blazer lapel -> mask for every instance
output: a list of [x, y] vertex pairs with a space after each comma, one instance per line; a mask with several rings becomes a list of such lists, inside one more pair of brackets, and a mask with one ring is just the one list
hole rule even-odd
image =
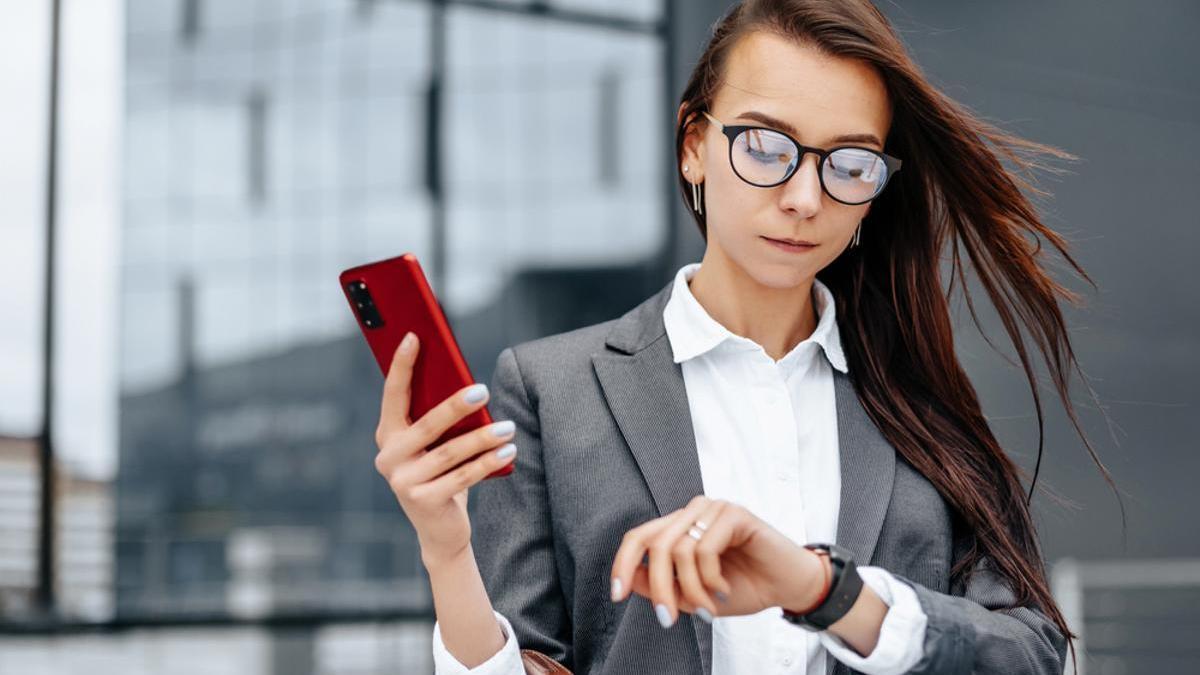
[[[704, 493], [689, 405], [680, 365], [675, 363], [662, 319], [662, 312], [673, 286], [669, 285], [619, 319], [606, 340], [612, 351], [593, 355], [593, 365], [613, 416], [640, 469], [660, 517], [684, 507], [693, 497]], [[711, 625], [695, 617], [691, 618], [705, 675], [711, 675], [712, 633]]]
[[841, 482], [837, 543], [851, 551], [859, 564], [867, 565], [871, 561], [891, 496], [895, 473], [895, 451], [868, 416], [857, 396], [850, 376], [834, 369]]
[[673, 362], [668, 342], [664, 338], [635, 354], [626, 356], [594, 355], [593, 363], [613, 415], [642, 472], [660, 515], [665, 515], [685, 506], [695, 496], [703, 493], [697, 450], [681, 368]]
[[[841, 490], [837, 534], [837, 544], [851, 551], [857, 564], [866, 565], [871, 561], [891, 498], [895, 473], [895, 450], [870, 419], [857, 396], [850, 376], [832, 368], [835, 382]], [[837, 662], [827, 653], [826, 658], [826, 674], [831, 675]]]

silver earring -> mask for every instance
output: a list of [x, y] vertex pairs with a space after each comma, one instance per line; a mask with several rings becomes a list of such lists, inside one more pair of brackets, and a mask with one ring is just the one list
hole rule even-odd
[[[693, 209], [702, 215], [702, 198], [700, 194], [700, 188], [697, 183], [692, 183]], [[686, 173], [689, 171], [689, 167], [685, 164], [682, 170]]]
[[859, 245], [862, 221], [860, 220], [855, 232], [850, 246], [855, 247]]

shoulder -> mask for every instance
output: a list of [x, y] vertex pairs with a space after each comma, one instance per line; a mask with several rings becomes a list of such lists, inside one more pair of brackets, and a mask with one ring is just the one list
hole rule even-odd
[[606, 338], [617, 320], [611, 320], [527, 341], [504, 348], [498, 356], [490, 386], [496, 406], [500, 407], [499, 400], [523, 400], [526, 407], [540, 411], [544, 402], [562, 399], [578, 393], [595, 379], [591, 356], [605, 349]]
[[523, 378], [528, 382], [542, 380], [548, 376], [555, 374], [571, 376], [591, 370], [591, 356], [606, 350], [606, 338], [620, 319], [613, 319], [607, 321], [519, 343], [505, 349], [500, 356], [501, 365], [507, 359], [511, 359]]
[[592, 373], [592, 356], [614, 351], [627, 354], [634, 353], [665, 333], [662, 314], [671, 293], [671, 283], [664, 287], [618, 317], [601, 322], [523, 342], [507, 348], [500, 354], [500, 365], [510, 365], [518, 368], [523, 376], [565, 375], [573, 378], [582, 373]]

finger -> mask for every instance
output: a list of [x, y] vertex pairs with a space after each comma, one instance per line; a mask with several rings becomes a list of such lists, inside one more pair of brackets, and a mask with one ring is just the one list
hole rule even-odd
[[735, 530], [740, 525], [742, 514], [740, 508], [735, 504], [723, 502], [719, 514], [710, 521], [705, 521], [710, 525], [697, 545], [696, 554], [697, 563], [703, 583], [707, 589], [711, 589], [715, 596], [717, 591], [724, 595], [726, 600], [732, 592], [732, 584], [722, 575], [720, 557], [730, 546]]
[[681, 599], [697, 607], [703, 607], [709, 612], [709, 620], [718, 613], [717, 605], [702, 580], [698, 570], [697, 551], [699, 544], [703, 541], [706, 529], [716, 522], [723, 507], [723, 501], [711, 501], [698, 515], [695, 520], [703, 525], [690, 525], [684, 535], [678, 539], [672, 549], [673, 560], [675, 567], [675, 580], [682, 593]]
[[669, 525], [674, 514], [667, 515], [648, 521], [626, 532], [615, 556], [610, 576], [612, 580], [612, 599], [615, 603], [629, 597], [634, 572], [648, 565], [647, 548], [649, 539], [662, 529]]
[[384, 384], [381, 406], [379, 426], [377, 430], [377, 444], [382, 448], [385, 437], [396, 429], [410, 425], [409, 412], [411, 396], [411, 378], [416, 356], [419, 351], [419, 339], [414, 332], [409, 332], [401, 341], [394, 353]]
[[[632, 592], [649, 599], [651, 598], [648, 569], [639, 567], [634, 574], [632, 584]], [[697, 607], [684, 598], [676, 585], [677, 593], [680, 593], [679, 606], [680, 611], [695, 614]]]
[[412, 479], [417, 484], [432, 480], [457, 467], [466, 461], [488, 450], [496, 449], [515, 435], [515, 423], [506, 419], [460, 435], [421, 455], [414, 464]]
[[707, 506], [708, 500], [698, 496], [686, 507], [677, 512], [671, 523], [656, 534], [648, 547], [650, 555], [649, 568], [649, 577], [651, 589], [651, 599], [660, 622], [665, 628], [673, 625], [678, 618], [677, 605], [677, 595], [675, 591], [675, 569], [672, 551], [676, 541], [690, 528], [694, 520]]
[[488, 387], [481, 383], [476, 383], [460, 389], [440, 402], [414, 422], [407, 431], [413, 436], [407, 446], [421, 452], [439, 439], [447, 430], [463, 418], [485, 406], [488, 399]]
[[417, 486], [414, 490], [421, 492], [429, 491], [431, 500], [435, 503], [450, 499], [456, 494], [478, 483], [492, 473], [515, 460], [516, 446], [511, 443], [506, 443], [495, 451], [487, 452], [438, 478], [426, 484]]
[[[614, 560], [610, 576], [614, 581], [613, 602], [619, 601], [628, 597], [631, 587], [632, 575], [638, 567], [647, 567], [649, 560], [648, 545], [652, 537], [672, 523], [682, 510], [681, 509], [661, 517], [653, 519], [627, 531], [623, 537], [622, 542], [614, 556]], [[704, 498], [702, 494], [689, 501], [689, 506]]]
[[721, 570], [721, 555], [725, 549], [717, 547], [720, 543], [709, 536], [715, 524], [720, 522], [729, 502], [722, 500], [716, 500], [710, 511], [706, 511], [701, 518], [709, 527], [696, 545], [694, 552], [696, 564], [702, 586], [718, 600], [724, 602], [732, 591], [732, 586], [724, 577]]

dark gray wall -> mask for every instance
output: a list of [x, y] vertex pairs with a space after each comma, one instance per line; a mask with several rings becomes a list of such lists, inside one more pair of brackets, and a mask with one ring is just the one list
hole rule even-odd
[[[1077, 258], [1097, 283], [1098, 292], [1078, 282], [1069, 286], [1085, 293], [1085, 306], [1067, 316], [1080, 362], [1113, 423], [1111, 430], [1081, 385], [1075, 394], [1086, 430], [1125, 495], [1128, 541], [1123, 543], [1118, 502], [1088, 458], [1051, 390], [1042, 388], [1048, 411], [1044, 477], [1059, 492], [1080, 507], [1068, 510], [1041, 498], [1042, 539], [1049, 557], [1200, 557], [1195, 515], [1200, 509], [1200, 493], [1194, 487], [1200, 464], [1193, 433], [1198, 400], [1200, 297], [1188, 276], [1200, 237], [1193, 205], [1200, 153], [1200, 43], [1194, 37], [1200, 22], [1200, 5], [1193, 2], [1072, 2], [959, 3], [934, 1], [881, 3], [931, 77], [952, 96], [1007, 130], [1059, 147], [1081, 158], [1066, 175], [1041, 181], [1054, 198], [1039, 202], [1046, 221], [1071, 240]], [[961, 353], [1005, 446], [1029, 465], [1038, 443], [1031, 396], [1022, 375], [999, 360], [973, 330], [962, 330]], [[1004, 339], [998, 323], [992, 320], [986, 332], [996, 340]]]

